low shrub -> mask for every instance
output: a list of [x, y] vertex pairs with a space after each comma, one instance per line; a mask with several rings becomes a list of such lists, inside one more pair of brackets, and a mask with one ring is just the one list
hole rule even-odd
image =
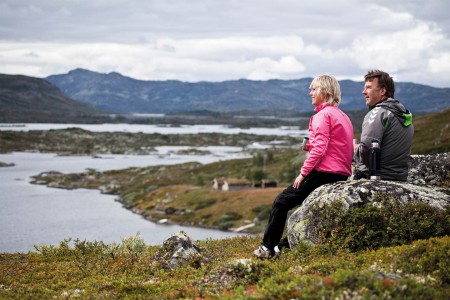
[[213, 223], [213, 225], [219, 228], [219, 229], [226, 230], [233, 226], [234, 221], [236, 221], [242, 219], [242, 215], [238, 214], [240, 213], [232, 212], [228, 212], [224, 214], [218, 220]]
[[323, 244], [327, 244], [334, 249], [347, 248], [353, 251], [363, 250], [368, 248], [375, 249], [382, 247], [401, 245], [410, 243], [415, 240], [447, 235], [450, 231], [450, 208], [440, 209], [419, 201], [413, 201], [403, 204], [393, 199], [385, 199], [378, 203], [369, 203], [360, 207], [355, 207], [345, 210], [341, 202], [336, 201], [321, 208], [317, 206], [312, 207], [310, 213], [317, 217], [309, 222], [309, 229], [313, 234], [312, 241]]
[[255, 217], [259, 219], [260, 221], [263, 220], [268, 220], [271, 210], [272, 205], [261, 205], [252, 209], [252, 213], [253, 211], [256, 215]]
[[196, 206], [194, 210], [198, 210], [209, 207], [216, 203], [217, 201], [217, 199], [210, 198], [210, 199], [203, 200], [199, 202]]
[[0, 252], [0, 299], [70, 299], [74, 298], [89, 299], [447, 299], [450, 285], [450, 273], [448, 269], [450, 262], [450, 236], [415, 241], [406, 245], [354, 252], [344, 248], [331, 254], [329, 245], [300, 243], [293, 249], [284, 249], [278, 258], [270, 260], [259, 260], [252, 257], [252, 251], [262, 242], [259, 236], [244, 236], [215, 240], [198, 241], [198, 245], [202, 250], [200, 254], [179, 267], [163, 267], [155, 259], [162, 246], [145, 246], [139, 235], [122, 240], [120, 244], [108, 244], [67, 239], [58, 246], [44, 246], [36, 247], [39, 252], [8, 254]]

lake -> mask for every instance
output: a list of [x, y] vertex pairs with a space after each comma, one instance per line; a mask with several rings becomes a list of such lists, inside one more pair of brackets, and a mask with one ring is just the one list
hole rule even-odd
[[273, 135], [277, 136], [286, 135], [299, 137], [307, 135], [307, 130], [302, 130], [295, 126], [284, 126], [276, 128], [263, 128], [259, 127], [243, 128], [233, 127], [225, 125], [187, 125], [173, 126], [169, 124], [152, 125], [130, 124], [38, 124], [0, 124], [0, 130], [12, 130], [17, 131], [40, 130], [63, 129], [75, 127], [94, 132], [126, 132], [135, 133], [140, 132], [144, 133], [177, 134], [217, 133], [230, 134], [234, 134], [245, 133], [259, 135]]
[[[194, 147], [197, 149], [209, 151], [209, 155], [176, 155], [178, 150], [191, 147], [156, 147], [157, 152], [150, 155], [101, 155], [96, 158], [88, 156], [60, 156], [50, 153], [20, 153], [0, 154], [0, 162], [15, 163], [15, 167], [0, 168], [0, 252], [26, 252], [35, 250], [33, 245], [57, 245], [66, 238], [94, 241], [113, 242], [120, 242], [122, 238], [139, 234], [148, 245], [159, 245], [173, 234], [183, 230], [195, 240], [224, 238], [237, 235], [236, 233], [182, 226], [155, 224], [126, 209], [117, 201], [115, 196], [101, 194], [95, 190], [69, 190], [49, 188], [43, 186], [30, 184], [30, 177], [46, 171], [58, 171], [66, 173], [82, 172], [89, 168], [101, 171], [131, 167], [142, 167], [154, 165], [177, 164], [192, 161], [204, 163], [249, 156], [239, 147]], [[200, 125], [177, 127], [146, 125], [113, 124], [95, 125], [25, 124], [21, 126], [0, 124], [0, 130], [47, 130], [60, 128], [79, 127], [92, 131], [117, 131], [155, 133], [178, 133], [219, 132], [233, 134], [244, 132], [299, 136], [304, 135], [306, 131], [295, 128], [277, 128], [243, 129], [214, 125]], [[264, 147], [264, 145], [250, 145], [250, 147]]]

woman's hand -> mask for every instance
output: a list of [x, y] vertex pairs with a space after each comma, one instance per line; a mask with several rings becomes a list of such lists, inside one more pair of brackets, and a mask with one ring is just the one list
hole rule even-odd
[[295, 180], [293, 186], [296, 189], [298, 189], [301, 183], [304, 179], [304, 177], [300, 174]]
[[353, 139], [353, 145], [354, 153], [359, 146], [359, 142], [358, 144], [357, 139]]

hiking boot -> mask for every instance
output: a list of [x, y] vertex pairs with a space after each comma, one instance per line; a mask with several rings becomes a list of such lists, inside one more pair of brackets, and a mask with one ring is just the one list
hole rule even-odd
[[273, 257], [274, 255], [274, 251], [271, 250], [262, 245], [252, 253], [258, 258], [263, 259], [269, 259]]

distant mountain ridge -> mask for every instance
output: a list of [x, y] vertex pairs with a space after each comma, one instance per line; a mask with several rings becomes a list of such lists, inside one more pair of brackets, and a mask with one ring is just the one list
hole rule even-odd
[[[162, 113], [166, 114], [199, 111], [227, 112], [268, 113], [274, 113], [278, 111], [307, 112], [312, 110], [311, 100], [309, 94], [309, 84], [313, 78], [304, 78], [296, 80], [271, 80], [263, 81], [239, 80], [219, 82], [203, 82], [191, 83], [172, 80], [164, 81], [149, 81], [139, 80], [124, 76], [116, 72], [105, 74], [82, 69], [75, 69], [66, 74], [48, 76], [46, 79], [60, 88], [64, 93], [72, 98], [91, 105], [99, 109], [121, 113]], [[450, 88], [439, 88], [407, 82], [397, 82], [395, 95], [412, 113], [429, 112], [437, 112], [450, 106]], [[362, 94], [363, 82], [357, 82], [349, 80], [340, 81], [342, 93], [342, 102], [340, 107], [344, 110], [361, 110], [366, 108]]]
[[30, 122], [69, 121], [77, 119], [100, 114], [100, 111], [87, 103], [82, 103], [71, 99], [60, 91], [55, 85], [44, 79], [31, 77], [20, 75], [8, 75], [0, 74], [0, 123], [15, 122]]

